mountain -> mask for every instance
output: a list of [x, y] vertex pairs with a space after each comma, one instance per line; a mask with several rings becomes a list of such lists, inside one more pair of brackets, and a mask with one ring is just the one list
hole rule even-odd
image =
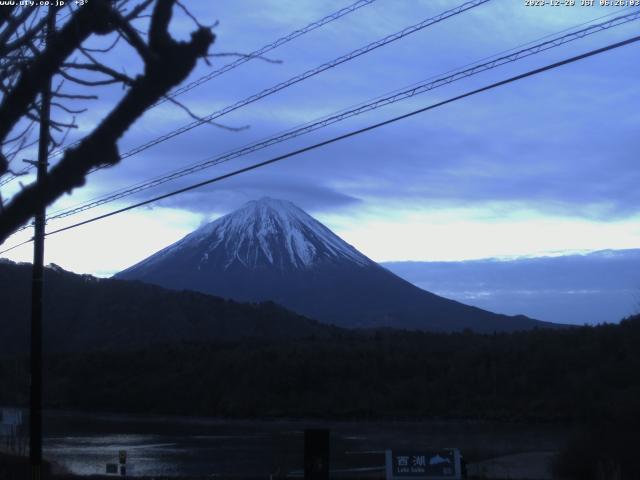
[[499, 315], [438, 296], [418, 288], [377, 264], [338, 237], [326, 227], [290, 202], [268, 198], [249, 202], [239, 209], [204, 226], [139, 263], [117, 274], [116, 278], [142, 281], [174, 289], [195, 290], [241, 301], [273, 301], [301, 314], [327, 323], [350, 328], [387, 327], [441, 331], [459, 331], [468, 328], [479, 332], [510, 331], [552, 325], [525, 317]]
[[[313, 336], [322, 337], [333, 333], [331, 328], [288, 311], [274, 303], [256, 304], [243, 304], [195, 292], [180, 292], [138, 282], [96, 278], [89, 275], [78, 275], [53, 266], [45, 269], [44, 328], [44, 347], [47, 352], [60, 352], [131, 349], [158, 344], [181, 342], [234, 341], [241, 339], [293, 339]], [[0, 261], [0, 303], [2, 307], [0, 318], [0, 354], [18, 353], [28, 351], [29, 329], [31, 265]]]

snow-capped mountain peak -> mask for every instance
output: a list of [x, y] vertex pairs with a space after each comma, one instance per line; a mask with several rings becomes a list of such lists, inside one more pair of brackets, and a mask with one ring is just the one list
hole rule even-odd
[[291, 202], [267, 197], [247, 203], [239, 209], [203, 226], [176, 243], [159, 252], [133, 268], [147, 266], [178, 253], [188, 252], [197, 253], [198, 258], [192, 258], [198, 262], [197, 269], [205, 269], [207, 265], [225, 269], [241, 266], [252, 268], [267, 266], [281, 269], [298, 268], [307, 268], [327, 262], [349, 262], [364, 266], [374, 264], [372, 261], [337, 236], [326, 227]]
[[116, 275], [120, 279], [141, 281], [179, 290], [192, 290], [244, 302], [272, 301], [305, 316], [348, 328], [390, 326], [409, 329], [427, 329], [450, 331], [471, 328], [489, 332], [545, 325], [525, 317], [506, 317], [455, 302], [425, 291], [407, 282], [370, 260], [291, 202], [269, 198], [251, 202], [197, 230], [174, 244]]

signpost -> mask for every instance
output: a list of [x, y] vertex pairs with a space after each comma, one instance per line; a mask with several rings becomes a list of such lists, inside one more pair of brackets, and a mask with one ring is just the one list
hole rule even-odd
[[329, 454], [330, 450], [330, 432], [326, 429], [307, 429], [304, 433], [304, 480], [329, 480], [330, 474]]
[[121, 476], [126, 476], [126, 465], [127, 455], [126, 450], [120, 450], [119, 453], [120, 473]]
[[0, 408], [0, 443], [12, 453], [23, 454], [26, 448], [26, 439], [23, 422], [23, 414], [22, 410], [14, 408]]
[[406, 451], [386, 451], [386, 480], [399, 480], [403, 479], [418, 480], [458, 480], [462, 478], [461, 459], [460, 453], [458, 449], [442, 449], [438, 450]]
[[[111, 475], [119, 475], [123, 477], [127, 475], [127, 454], [126, 450], [119, 450], [118, 455], [119, 464], [113, 463], [106, 463], [106, 474]], [[129, 468], [129, 473], [131, 473], [131, 468]]]

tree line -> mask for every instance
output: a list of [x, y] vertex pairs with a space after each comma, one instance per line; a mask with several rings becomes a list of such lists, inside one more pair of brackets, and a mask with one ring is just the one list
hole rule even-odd
[[[428, 417], [552, 421], [638, 421], [640, 389], [640, 317], [632, 317], [616, 325], [484, 335], [469, 332], [448, 334], [383, 330], [364, 332], [336, 330], [329, 336], [274, 340], [251, 340], [200, 343], [184, 342], [120, 352], [49, 354], [45, 369], [45, 405], [50, 408], [80, 409], [95, 411], [144, 412], [240, 417], [326, 417], [341, 418]], [[24, 403], [27, 392], [26, 360], [18, 356], [0, 361], [0, 376], [5, 386], [0, 392], [1, 403]]]

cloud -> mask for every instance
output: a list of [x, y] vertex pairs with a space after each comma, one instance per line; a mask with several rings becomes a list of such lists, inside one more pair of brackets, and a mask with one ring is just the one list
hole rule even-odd
[[162, 201], [162, 206], [171, 208], [188, 210], [209, 216], [231, 211], [251, 200], [266, 196], [284, 199], [291, 201], [310, 212], [335, 211], [345, 207], [357, 205], [360, 201], [357, 197], [350, 196], [328, 186], [312, 182], [308, 178], [285, 177], [261, 173], [256, 175], [236, 178], [220, 184], [214, 184]]
[[384, 264], [393, 272], [422, 288], [479, 307], [506, 314], [525, 314], [534, 318], [562, 323], [581, 324], [612, 323], [637, 312], [640, 305], [640, 249], [613, 250], [577, 255], [502, 260], [488, 259], [459, 262], [401, 262]]
[[[625, 101], [634, 92], [611, 88], [616, 73], [626, 73], [621, 78], [630, 80], [633, 71], [626, 71], [624, 54], [617, 63], [583, 67], [476, 97], [303, 156], [310, 161], [287, 161], [271, 179], [277, 182], [290, 176], [292, 184], [304, 177], [309, 182], [321, 178], [323, 182], [342, 187], [344, 195], [412, 200], [417, 196], [426, 201], [438, 201], [456, 204], [497, 201], [529, 203], [532, 207], [551, 214], [572, 214], [602, 220], [634, 215], [640, 205], [638, 190], [628, 187], [637, 183], [638, 175], [632, 152], [640, 147], [635, 130], [637, 115], [636, 111], [620, 114], [628, 107]], [[217, 152], [221, 153], [290, 127], [292, 120], [308, 120], [327, 110], [312, 108], [314, 95], [287, 92], [283, 99], [270, 99], [233, 116], [226, 122], [251, 124], [251, 129], [245, 132], [232, 133], [205, 126], [127, 162], [130, 166], [115, 173], [122, 177], [138, 177], [153, 163], [155, 171], [179, 167]], [[282, 147], [251, 156], [261, 160], [282, 152], [312, 143], [403, 111], [435, 101], [435, 93], [415, 99], [406, 106], [397, 106], [314, 133]], [[614, 70], [606, 77], [598, 76], [595, 70], [603, 66]], [[608, 129], [603, 125], [615, 125], [615, 135]], [[598, 95], [592, 86], [595, 76]], [[205, 178], [209, 173], [192, 178]]]

